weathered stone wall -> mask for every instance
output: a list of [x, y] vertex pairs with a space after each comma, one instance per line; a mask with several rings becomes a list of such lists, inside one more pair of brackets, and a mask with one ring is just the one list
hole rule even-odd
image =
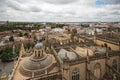
[[78, 70], [79, 68], [79, 70], [80, 78], [79, 76], [80, 80], [86, 80], [86, 77], [87, 69], [90, 70], [94, 75], [94, 69], [96, 64], [100, 64], [101, 70], [101, 77], [103, 77], [105, 73], [106, 71], [107, 73], [106, 64], [106, 60], [108, 60], [107, 64], [111, 66], [112, 66], [114, 58], [117, 62], [118, 66], [118, 69], [120, 67], [119, 64], [120, 60], [120, 56], [111, 56], [113, 57], [109, 57], [109, 59], [105, 58], [101, 59], [97, 59], [97, 57], [95, 60], [91, 60], [89, 64], [86, 65], [86, 62], [81, 63], [79, 64], [75, 64], [70, 66], [69, 70], [63, 72], [67, 72], [63, 75], [68, 77], [67, 80], [72, 80], [72, 71], [77, 68]]

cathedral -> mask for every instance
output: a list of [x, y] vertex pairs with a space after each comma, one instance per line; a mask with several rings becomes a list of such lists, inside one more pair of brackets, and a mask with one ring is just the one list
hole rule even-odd
[[[120, 49], [115, 49], [114, 45], [112, 48], [112, 42], [110, 46], [109, 47], [109, 42], [107, 42], [99, 43], [101, 39], [98, 40], [97, 35], [94, 36], [94, 40], [87, 40], [83, 38], [81, 38], [77, 35], [73, 34], [50, 34], [45, 37], [45, 40], [41, 40], [37, 41], [34, 47], [28, 52], [28, 51], [24, 49], [24, 45], [22, 42], [21, 46], [20, 53], [18, 60], [15, 64], [11, 79], [12, 80], [119, 80], [120, 78]], [[115, 46], [119, 47], [118, 45], [114, 44]]]

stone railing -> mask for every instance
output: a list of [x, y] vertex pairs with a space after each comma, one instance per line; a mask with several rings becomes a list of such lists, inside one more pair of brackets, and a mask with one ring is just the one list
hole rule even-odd
[[31, 78], [25, 79], [28, 80], [37, 79], [35, 80], [43, 79], [43, 80], [50, 77], [54, 77], [61, 78], [61, 72], [57, 71], [59, 72], [49, 73], [51, 74], [45, 74], [37, 76]]
[[120, 46], [119, 45], [119, 42], [111, 41], [112, 40], [103, 39], [99, 37], [97, 37], [97, 40], [99, 40], [110, 43], [116, 45]]
[[13, 80], [13, 77], [18, 66], [21, 59], [22, 58], [18, 58], [18, 61], [14, 64], [14, 68], [11, 74], [9, 75], [8, 80]]
[[[87, 57], [82, 57], [77, 60], [70, 61], [68, 60], [64, 60], [64, 62], [69, 63], [71, 65], [73, 65], [85, 62], [87, 61]], [[91, 56], [89, 56], [89, 61], [97, 60], [98, 59], [102, 59], [106, 58], [106, 54], [105, 53], [103, 54], [98, 54]], [[120, 56], [120, 51], [112, 51], [114, 52], [109, 52], [108, 55], [109, 57], [116, 56]]]
[[46, 69], [48, 74], [57, 64], [58, 63], [54, 63], [49, 66], [49, 67], [38, 70], [31, 70], [25, 69], [22, 65], [20, 68], [20, 73], [25, 76], [32, 77], [32, 73], [34, 72], [34, 75], [38, 75], [45, 74], [46, 71]]
[[118, 56], [119, 55], [120, 57], [120, 51], [111, 51], [113, 52], [109, 52], [109, 56]]

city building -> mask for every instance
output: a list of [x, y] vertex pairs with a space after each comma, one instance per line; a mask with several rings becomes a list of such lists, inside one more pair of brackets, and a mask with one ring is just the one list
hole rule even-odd
[[[11, 75], [10, 80], [119, 80], [120, 78], [120, 50], [118, 49], [114, 49], [114, 45], [112, 48], [110, 45], [105, 45], [110, 43], [108, 42], [106, 43], [105, 41], [103, 42], [107, 44], [102, 45], [98, 45], [99, 43], [97, 40], [97, 36], [95, 32], [94, 36], [94, 40], [93, 41], [89, 41], [85, 39], [84, 41], [81, 41], [81, 38], [74, 33], [72, 32], [69, 34], [58, 34], [46, 34], [45, 40], [38, 40], [33, 49], [28, 53], [27, 52], [24, 48], [24, 44], [21, 45], [20, 55], [18, 59], [18, 60], [14, 66], [14, 69], [12, 74]], [[65, 35], [68, 35], [68, 38], [66, 39]], [[57, 37], [52, 37], [52, 36], [56, 36]]]

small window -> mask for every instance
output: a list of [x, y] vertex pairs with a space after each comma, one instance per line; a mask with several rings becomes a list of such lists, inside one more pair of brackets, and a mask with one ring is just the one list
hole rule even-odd
[[98, 78], [99, 80], [101, 76], [101, 65], [98, 63], [96, 63], [94, 67], [94, 76]]
[[73, 70], [72, 73], [72, 80], [79, 80], [79, 75], [80, 77], [79, 73], [79, 69], [77, 68]]

